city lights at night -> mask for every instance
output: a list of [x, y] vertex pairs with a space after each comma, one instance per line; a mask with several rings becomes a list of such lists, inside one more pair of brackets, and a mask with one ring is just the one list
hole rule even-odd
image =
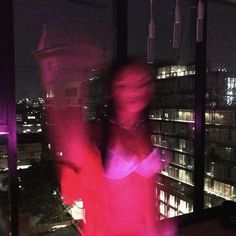
[[2, 43], [0, 47], [2, 65], [0, 73], [0, 236], [60, 235], [84, 236], [170, 236], [221, 235], [235, 235], [236, 189], [236, 54], [235, 46], [236, 32], [236, 0], [131, 0], [56, 0], [39, 1], [23, 0], [2, 0], [0, 8], [7, 11], [0, 16], [3, 26], [0, 30]]

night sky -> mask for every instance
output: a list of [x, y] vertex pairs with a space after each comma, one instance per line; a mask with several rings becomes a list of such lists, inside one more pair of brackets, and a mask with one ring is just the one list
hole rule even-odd
[[37, 96], [40, 94], [40, 75], [34, 55], [42, 32], [43, 25], [47, 23], [47, 30], [50, 36], [57, 32], [56, 37], [60, 38], [60, 34], [69, 34], [75, 33], [82, 29], [87, 29], [91, 32], [95, 32], [96, 37], [100, 35], [106, 36], [106, 40], [108, 41], [110, 36], [108, 33], [111, 28], [111, 24], [106, 20], [111, 18], [111, 13], [109, 5], [107, 9], [103, 9], [91, 8], [73, 3], [68, 0], [19, 0], [14, 0], [14, 7], [15, 37], [15, 53], [16, 75], [16, 92], [17, 98], [25, 97], [26, 95]]
[[[48, 33], [51, 37], [60, 38], [60, 35], [78, 35], [85, 31], [97, 41], [99, 45], [111, 54], [113, 46], [112, 41], [114, 37], [114, 29], [112, 13], [112, 0], [86, 0], [89, 2], [105, 4], [106, 7], [98, 8], [77, 4], [69, 0], [14, 0], [14, 7], [15, 37], [16, 91], [17, 98], [28, 96], [38, 97], [41, 93], [40, 84], [40, 75], [34, 55], [42, 32], [43, 25], [47, 23], [47, 29]], [[174, 59], [184, 63], [194, 61], [194, 32], [195, 28], [194, 21], [190, 16], [194, 11], [193, 0], [180, 0], [182, 11], [182, 20], [181, 49], [176, 49], [172, 48], [173, 23], [173, 15], [175, 4], [175, 0], [154, 0], [154, 13], [156, 28], [156, 47], [155, 52], [157, 60], [165, 60]], [[236, 30], [236, 8], [231, 5], [225, 5], [217, 3], [209, 3], [208, 30], [208, 61], [211, 66], [225, 66], [236, 70], [236, 52], [235, 48]], [[129, 1], [128, 40], [128, 54], [134, 56], [140, 56], [146, 58], [146, 49], [147, 27], [149, 19], [149, 0], [133, 0]]]

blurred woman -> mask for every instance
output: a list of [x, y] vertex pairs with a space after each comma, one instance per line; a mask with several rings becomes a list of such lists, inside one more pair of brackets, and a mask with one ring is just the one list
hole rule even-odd
[[[93, 132], [93, 136], [99, 135], [101, 138], [100, 144], [95, 144], [89, 137], [87, 129], [83, 124], [75, 119], [67, 125], [68, 134], [63, 153], [65, 157], [60, 171], [61, 175], [61, 192], [65, 203], [72, 206], [71, 212], [74, 217], [83, 221], [82, 225], [85, 236], [164, 236], [163, 229], [158, 223], [158, 215], [156, 186], [157, 174], [164, 166], [159, 154], [151, 143], [150, 130], [147, 111], [151, 101], [154, 92], [153, 83], [153, 74], [151, 68], [145, 63], [135, 59], [129, 59], [120, 64], [115, 65], [112, 69], [109, 77], [107, 78], [106, 85], [107, 110], [101, 133]], [[83, 200], [85, 212], [76, 211], [79, 198]]]
[[118, 65], [113, 69], [111, 78], [109, 78], [107, 89], [108, 107], [107, 118], [104, 124], [103, 135], [103, 141], [101, 147], [101, 152], [103, 160], [104, 172], [107, 184], [107, 194], [109, 218], [112, 236], [150, 236], [163, 235], [158, 233], [157, 219], [158, 213], [156, 205], [156, 173], [163, 168], [163, 164], [156, 150], [151, 143], [150, 130], [148, 119], [147, 109], [149, 106], [154, 92], [153, 83], [153, 74], [151, 68], [146, 64], [140, 61], [130, 59]]

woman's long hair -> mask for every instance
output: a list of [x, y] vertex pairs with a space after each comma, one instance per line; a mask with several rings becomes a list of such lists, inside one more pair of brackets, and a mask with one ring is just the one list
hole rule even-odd
[[[154, 77], [153, 69], [146, 63], [139, 59], [135, 58], [126, 58], [128, 59], [122, 61], [112, 62], [105, 74], [104, 83], [104, 101], [103, 99], [105, 109], [104, 111], [104, 115], [102, 121], [102, 138], [100, 148], [102, 159], [103, 166], [106, 167], [107, 157], [107, 151], [110, 139], [111, 139], [111, 125], [112, 125], [110, 121], [111, 119], [115, 120], [116, 119], [115, 104], [112, 94], [113, 85], [118, 78], [119, 80], [119, 76], [126, 68], [133, 67], [138, 67], [150, 72], [150, 75], [153, 79]], [[149, 127], [148, 116], [149, 104], [142, 112], [141, 116], [142, 116], [145, 121], [145, 125]]]

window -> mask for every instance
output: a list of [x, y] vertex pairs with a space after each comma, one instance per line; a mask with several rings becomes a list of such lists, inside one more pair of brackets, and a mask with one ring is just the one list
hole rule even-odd
[[[173, 159], [172, 164], [163, 171], [163, 176], [169, 179], [174, 187], [170, 189], [162, 189], [161, 195], [166, 202], [169, 197], [170, 209], [162, 202], [160, 206], [162, 217], [171, 216], [188, 213], [193, 210], [194, 186], [198, 185], [193, 180], [195, 153], [193, 142], [196, 134], [194, 119], [195, 80], [201, 61], [195, 61], [196, 42], [195, 29], [196, 1], [184, 1], [158, 0], [155, 14], [156, 32], [154, 51], [147, 53], [146, 48], [147, 36], [147, 24], [150, 20], [149, 1], [132, 0], [128, 2], [129, 13], [128, 20], [128, 55], [145, 57], [155, 56], [154, 70], [157, 72], [155, 81], [156, 91], [152, 108], [149, 116], [152, 123], [153, 132], [151, 137], [154, 145], [170, 152]], [[81, 69], [83, 62], [79, 61], [73, 57], [79, 53], [73, 46], [77, 45], [80, 37], [91, 37], [102, 49], [102, 55], [109, 60], [114, 57], [113, 52], [114, 45], [113, 38], [113, 10], [112, 1], [95, 1], [99, 4], [81, 4], [77, 1], [65, 1], [59, 0], [52, 4], [21, 1], [14, 1], [15, 59], [16, 88], [18, 105], [24, 106], [25, 112], [17, 112], [18, 136], [36, 134], [40, 136], [44, 131], [44, 125], [52, 125], [44, 107], [52, 108], [56, 105], [54, 101], [55, 96], [64, 96], [68, 98], [68, 104], [72, 107], [82, 103], [83, 110], [91, 107], [91, 119], [95, 117], [97, 113], [95, 103], [101, 103], [100, 99], [94, 98], [94, 103], [82, 101], [78, 96], [84, 91], [75, 86], [63, 87], [62, 80], [70, 81], [83, 79], [88, 71]], [[236, 21], [236, 4], [228, 1], [221, 1], [209, 0], [208, 4], [207, 19], [207, 52], [205, 122], [205, 180], [204, 207], [212, 207], [220, 205], [224, 199], [236, 200], [236, 147], [236, 115], [235, 111], [236, 99], [236, 92], [235, 43], [236, 33], [235, 25], [231, 23]], [[52, 173], [40, 162], [51, 159], [50, 153], [53, 148], [47, 146], [47, 140], [41, 145], [32, 146], [30, 150], [21, 143], [18, 147], [20, 159], [18, 165], [18, 169], [25, 160], [26, 153], [21, 153], [27, 150], [27, 168], [19, 170], [20, 201], [19, 220], [21, 226], [26, 218], [33, 219], [35, 229], [41, 224], [56, 224], [68, 220], [59, 197], [57, 185], [50, 185], [48, 179], [53, 180]], [[0, 215], [8, 216], [6, 208], [9, 204], [6, 173], [8, 174], [6, 143], [4, 131], [0, 136], [0, 187], [2, 195], [0, 202]], [[43, 95], [42, 110], [37, 110], [35, 104], [31, 104], [34, 112], [29, 109], [30, 96], [40, 97]], [[183, 190], [183, 197], [177, 196], [174, 193], [182, 183], [187, 185]], [[91, 83], [95, 83], [99, 73], [92, 73], [90, 68], [89, 78]], [[181, 19], [178, 23], [173, 11], [181, 9]], [[1, 111], [7, 111], [6, 104], [0, 97], [0, 102]], [[5, 122], [7, 118], [4, 112], [0, 114], [0, 123]], [[93, 88], [92, 92], [95, 98], [100, 92]], [[42, 118], [45, 122], [40, 127], [36, 126]], [[88, 59], [92, 59], [92, 52], [86, 52]], [[86, 35], [81, 32], [82, 28], [88, 29]], [[53, 86], [53, 80], [58, 81], [58, 87]], [[71, 47], [69, 51], [65, 51], [65, 45]], [[180, 22], [180, 32], [175, 30]], [[35, 163], [35, 159], [40, 159], [39, 163]], [[1, 87], [0, 96], [4, 92]], [[44, 89], [40, 88], [43, 83]]]

